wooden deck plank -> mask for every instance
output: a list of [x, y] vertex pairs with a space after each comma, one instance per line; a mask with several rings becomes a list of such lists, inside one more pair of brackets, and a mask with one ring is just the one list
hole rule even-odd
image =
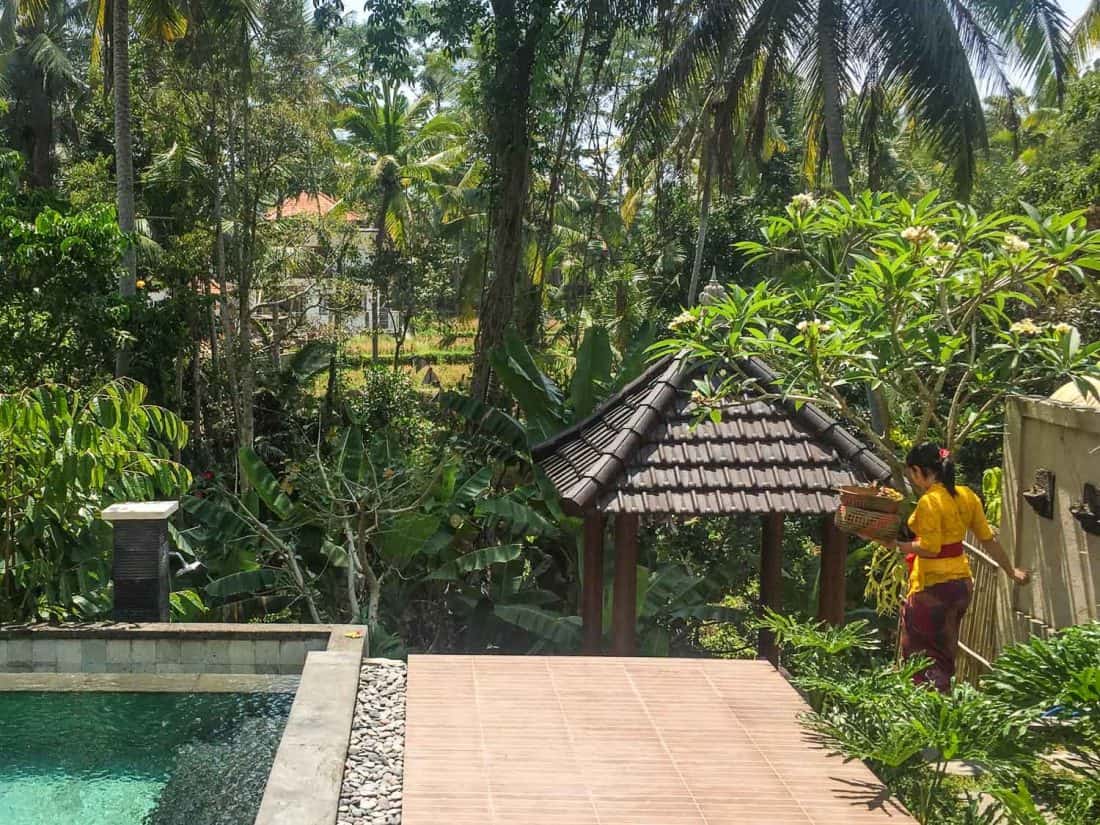
[[886, 796], [883, 786], [865, 766], [829, 755], [802, 732], [796, 716], [807, 708], [797, 693], [767, 662], [623, 658], [414, 656], [409, 659], [403, 825], [437, 825], [441, 822], [541, 825], [728, 825], [758, 822], [770, 825], [815, 825], [838, 822], [909, 825], [915, 821]]

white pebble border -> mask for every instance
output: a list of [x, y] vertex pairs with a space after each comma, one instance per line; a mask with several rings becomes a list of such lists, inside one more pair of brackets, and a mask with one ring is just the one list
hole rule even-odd
[[337, 825], [397, 825], [401, 822], [403, 767], [405, 734], [406, 664], [398, 661], [370, 660], [362, 664], [355, 712], [341, 792]]

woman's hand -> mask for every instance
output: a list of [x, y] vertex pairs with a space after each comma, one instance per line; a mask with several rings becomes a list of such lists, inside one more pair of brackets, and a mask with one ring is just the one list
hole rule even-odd
[[1019, 568], [1013, 568], [1010, 574], [1011, 579], [1019, 586], [1023, 586], [1028, 585], [1031, 581], [1031, 572], [1027, 570]]

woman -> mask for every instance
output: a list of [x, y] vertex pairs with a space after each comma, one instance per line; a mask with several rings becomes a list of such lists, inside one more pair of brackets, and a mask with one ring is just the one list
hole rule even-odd
[[990, 527], [978, 496], [967, 487], [955, 484], [955, 468], [949, 452], [935, 444], [926, 443], [912, 449], [906, 459], [908, 477], [921, 496], [908, 524], [915, 540], [885, 543], [906, 555], [910, 571], [907, 597], [902, 609], [902, 653], [905, 658], [923, 654], [932, 660], [933, 665], [914, 678], [919, 683], [930, 683], [941, 692], [949, 692], [954, 674], [960, 623], [970, 602], [973, 590], [973, 580], [962, 542], [969, 531], [978, 539], [984, 551], [1020, 586], [1030, 582], [1030, 572], [1015, 567]]

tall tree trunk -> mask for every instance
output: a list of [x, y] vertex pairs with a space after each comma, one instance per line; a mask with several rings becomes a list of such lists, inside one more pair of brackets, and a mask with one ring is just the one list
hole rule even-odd
[[824, 119], [828, 152], [834, 190], [850, 198], [850, 168], [844, 145], [844, 119], [841, 97], [841, 68], [836, 46], [843, 27], [843, 11], [839, 6], [839, 0], [821, 0], [818, 11], [817, 30], [822, 80]]
[[[112, 36], [114, 117], [118, 219], [120, 230], [131, 240], [135, 229], [135, 206], [133, 152], [131, 129], [131, 98], [129, 44], [129, 0], [113, 0]], [[132, 243], [128, 243], [123, 254], [121, 271], [118, 284], [119, 293], [123, 298], [135, 295], [137, 269], [136, 250]], [[116, 354], [115, 376], [124, 376], [128, 373], [132, 355], [125, 343]]]
[[700, 201], [699, 224], [687, 304], [688, 307], [694, 306], [697, 300], [710, 212], [713, 171], [715, 163], [714, 149], [711, 143], [711, 133], [709, 132], [704, 138], [702, 157], [703, 171], [702, 178], [702, 189]]
[[493, 251], [493, 277], [483, 296], [475, 356], [471, 391], [474, 397], [485, 399], [489, 397], [491, 382], [490, 354], [503, 343], [505, 332], [514, 321], [517, 280], [520, 274], [524, 234], [524, 221], [530, 182], [531, 141], [529, 121], [534, 63], [542, 26], [542, 19], [531, 22], [525, 35], [520, 32], [512, 2], [508, 0], [494, 0], [496, 39], [494, 76], [489, 88], [489, 103], [492, 126], [494, 167], [498, 174], [496, 208], [493, 217], [495, 247]]
[[[221, 318], [222, 333], [224, 344], [221, 348], [227, 381], [229, 385], [234, 422], [239, 427], [241, 416], [241, 409], [236, 356], [238, 350], [236, 328], [231, 307], [229, 301], [225, 236], [223, 228], [223, 199], [220, 173], [216, 169], [215, 173], [212, 214], [215, 231], [214, 250], [215, 274], [219, 290], [217, 301]], [[215, 364], [217, 348], [213, 343], [217, 336], [212, 336], [212, 358]]]
[[[256, 255], [258, 209], [260, 182], [255, 179], [253, 164], [253, 147], [251, 143], [251, 75], [248, 69], [250, 57], [250, 41], [247, 27], [242, 27], [242, 82], [240, 91], [242, 108], [241, 125], [241, 177], [240, 198], [243, 214], [239, 230], [235, 234], [239, 255], [239, 268], [237, 280], [238, 317], [237, 338], [238, 348], [237, 361], [241, 414], [238, 430], [238, 447], [252, 447], [255, 439], [255, 417], [254, 402], [256, 375], [252, 349], [252, 318], [251, 287]], [[242, 472], [241, 489], [248, 490], [247, 479]]]
[[[376, 234], [375, 239], [376, 259], [380, 259], [386, 248], [388, 240], [388, 235], [386, 227], [386, 217], [394, 196], [394, 192], [389, 184], [385, 184], [383, 188], [382, 199], [376, 221]], [[376, 280], [371, 283], [371, 342], [372, 362], [377, 363], [379, 359], [379, 340], [380, 336], [379, 321], [381, 306], [381, 297], [382, 287]]]
[[192, 359], [192, 391], [191, 396], [192, 412], [191, 443], [195, 450], [195, 454], [201, 466], [205, 467], [209, 466], [211, 462], [203, 418], [203, 382], [201, 344], [202, 337], [198, 322], [193, 328], [193, 335], [195, 344]]
[[47, 79], [42, 71], [36, 66], [32, 69], [31, 87], [29, 93], [30, 122], [32, 142], [30, 149], [30, 170], [29, 183], [32, 188], [50, 188], [53, 184], [53, 155], [54, 135], [52, 105]]
[[[530, 344], [535, 343], [541, 323], [542, 297], [548, 275], [546, 260], [555, 223], [557, 203], [563, 175], [566, 146], [575, 146], [579, 129], [574, 130], [573, 122], [576, 112], [580, 84], [596, 17], [596, 4], [590, 2], [586, 10], [581, 39], [574, 69], [566, 94], [566, 103], [557, 146], [550, 172], [546, 207], [543, 215], [536, 249], [535, 266], [541, 268], [540, 276], [533, 290], [524, 338]], [[599, 83], [599, 74], [597, 70], [594, 86]]]

